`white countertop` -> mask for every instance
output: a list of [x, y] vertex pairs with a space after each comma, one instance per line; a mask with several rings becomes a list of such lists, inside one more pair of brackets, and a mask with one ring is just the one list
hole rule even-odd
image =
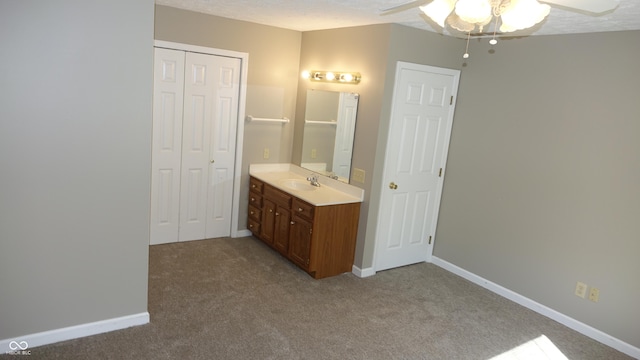
[[341, 204], [362, 202], [364, 198], [364, 190], [352, 185], [341, 182], [322, 175], [317, 176], [321, 187], [314, 187], [312, 191], [296, 190], [284, 185], [282, 181], [292, 179], [308, 182], [306, 178], [315, 172], [304, 169], [296, 165], [284, 163], [286, 164], [254, 164], [250, 165], [249, 174], [254, 177], [272, 186], [292, 195], [313, 205], [317, 206], [336, 205]]

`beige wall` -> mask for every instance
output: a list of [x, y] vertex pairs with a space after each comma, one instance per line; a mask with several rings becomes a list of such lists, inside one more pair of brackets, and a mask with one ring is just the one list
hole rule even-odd
[[[487, 42], [472, 42], [471, 55], [462, 73], [434, 255], [640, 348], [640, 260], [640, 85], [640, 73], [637, 69], [637, 60], [640, 56], [640, 31], [563, 36], [543, 36], [501, 41], [490, 54]], [[600, 289], [600, 300], [597, 304], [575, 296], [574, 290], [577, 280]]]
[[[291, 152], [298, 81], [301, 36], [300, 32], [229, 19], [163, 6], [156, 6], [155, 23], [155, 39], [247, 53], [249, 56], [247, 85], [246, 114], [257, 117], [274, 118], [288, 118], [293, 121], [286, 125], [245, 123], [243, 156], [242, 183], [240, 196], [239, 229], [246, 229], [246, 224], [248, 201], [248, 166], [252, 163], [287, 163], [291, 161]], [[264, 160], [263, 153], [265, 148], [269, 149], [269, 158]]]
[[[51, 330], [127, 316], [145, 314], [147, 309], [152, 88], [153, 1], [116, 0], [105, 2], [88, 2], [65, 0], [50, 2], [25, 0], [0, 3], [0, 45], [4, 55], [0, 61], [2, 72], [0, 107], [0, 283], [0, 341]], [[9, 348], [1, 348], [3, 355]]]

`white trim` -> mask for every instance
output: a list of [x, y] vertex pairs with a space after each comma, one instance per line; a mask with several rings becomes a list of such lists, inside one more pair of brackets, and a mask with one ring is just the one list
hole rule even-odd
[[154, 47], [157, 47], [169, 49], [186, 51], [212, 55], [224, 56], [243, 59], [246, 55], [248, 57], [247, 53], [233, 51], [229, 50], [214, 48], [205, 47], [187, 44], [171, 42], [159, 40], [154, 40]]
[[501, 286], [435, 256], [432, 256], [432, 263], [442, 268], [466, 279], [495, 293], [560, 323], [582, 334], [613, 348], [626, 354], [632, 357], [640, 359], [640, 349], [612, 336], [561, 313]]
[[241, 60], [240, 87], [238, 106], [238, 115], [237, 130], [234, 177], [234, 188], [233, 193], [230, 238], [241, 237], [239, 229], [240, 193], [241, 185], [244, 128], [245, 120], [248, 67], [249, 53], [220, 49], [158, 40], [154, 40], [154, 47], [172, 49], [221, 56], [237, 58]]
[[377, 273], [376, 272], [373, 267], [365, 268], [366, 269], [361, 269], [355, 265], [353, 265], [352, 268], [352, 273], [357, 276], [361, 278], [369, 277], [374, 275]]
[[242, 229], [244, 230], [237, 230], [236, 232], [236, 236], [231, 236], [234, 237], [247, 237], [252, 235], [251, 231], [247, 229]]
[[24, 341], [28, 344], [28, 348], [31, 348], [73, 339], [99, 334], [141, 325], [148, 324], [150, 320], [149, 312], [144, 312], [136, 314], [115, 318], [89, 323], [68, 327], [42, 332], [26, 335], [9, 339], [0, 340], [0, 354], [4, 354], [11, 351], [9, 344], [13, 341], [20, 343]]

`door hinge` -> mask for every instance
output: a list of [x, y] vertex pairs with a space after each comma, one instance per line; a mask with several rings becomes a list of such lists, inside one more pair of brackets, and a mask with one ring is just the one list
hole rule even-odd
[[455, 97], [451, 96], [450, 99], [450, 105], [454, 104], [453, 103], [453, 98]]
[[442, 177], [443, 168], [440, 168], [439, 171], [439, 175], [437, 176]]
[[432, 236], [429, 236], [428, 244], [430, 245], [432, 242]]

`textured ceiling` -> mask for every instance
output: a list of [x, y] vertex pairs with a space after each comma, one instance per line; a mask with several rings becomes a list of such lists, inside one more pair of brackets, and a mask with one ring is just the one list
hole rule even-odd
[[[229, 18], [300, 31], [306, 31], [386, 23], [396, 23], [429, 31], [442, 33], [438, 26], [433, 23], [416, 7], [383, 15], [380, 10], [408, 2], [408, 0], [231, 0], [155, 0], [159, 4]], [[621, 0], [619, 6], [611, 12], [598, 16], [593, 16], [553, 6], [550, 14], [545, 21], [534, 28], [510, 35], [543, 35], [633, 30], [640, 30], [640, 0]], [[461, 34], [451, 34], [445, 30], [445, 34], [460, 36]]]

